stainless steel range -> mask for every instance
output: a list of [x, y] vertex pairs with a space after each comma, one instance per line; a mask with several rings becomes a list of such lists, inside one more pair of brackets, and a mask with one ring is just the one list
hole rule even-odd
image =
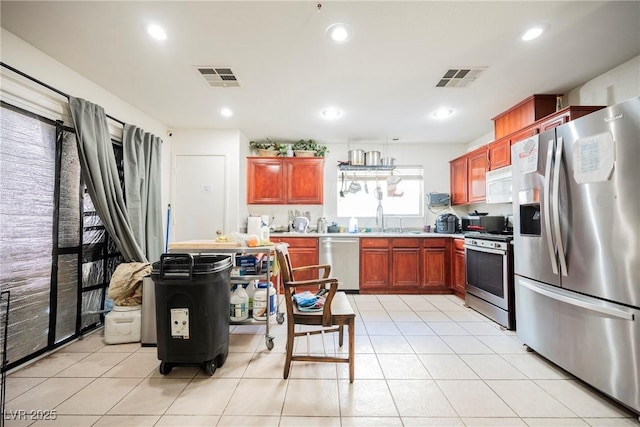
[[467, 233], [465, 237], [466, 275], [466, 291], [465, 302], [470, 307], [509, 329], [515, 329], [515, 303], [513, 279], [513, 252], [511, 242], [513, 238], [511, 234]]

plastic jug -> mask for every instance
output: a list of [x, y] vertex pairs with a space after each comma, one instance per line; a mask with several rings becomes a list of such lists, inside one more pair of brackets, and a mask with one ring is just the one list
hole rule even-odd
[[349, 221], [349, 232], [352, 233], [357, 233], [358, 231], [358, 222], [356, 218], [355, 217], [351, 217]]
[[[253, 303], [253, 318], [257, 320], [267, 320], [267, 298], [269, 301], [269, 316], [272, 316], [276, 314], [276, 299], [275, 290], [272, 283], [259, 282], [254, 292]], [[268, 287], [268, 294], [267, 291], [267, 285]]]
[[248, 295], [244, 288], [240, 285], [234, 285], [230, 299], [230, 321], [242, 321], [248, 319], [249, 313], [249, 300]]

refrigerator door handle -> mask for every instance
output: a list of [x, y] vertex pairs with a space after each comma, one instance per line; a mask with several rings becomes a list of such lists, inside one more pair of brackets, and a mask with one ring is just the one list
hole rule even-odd
[[603, 306], [580, 299], [565, 295], [559, 292], [548, 290], [528, 281], [518, 278], [518, 283], [522, 286], [527, 288], [532, 291], [558, 301], [568, 304], [622, 319], [631, 321], [635, 321], [634, 314], [616, 308]]
[[550, 220], [551, 216], [550, 200], [551, 178], [551, 172], [553, 156], [554, 140], [550, 140], [548, 146], [544, 180], [543, 200], [544, 206], [545, 232], [548, 244], [548, 248], [551, 264], [553, 274], [558, 274], [558, 270], [556, 254], [553, 239]]
[[553, 213], [554, 228], [557, 252], [562, 276], [567, 276], [568, 272], [567, 271], [566, 257], [563, 244], [560, 225], [560, 198], [559, 194], [560, 184], [560, 171], [562, 162], [563, 146], [563, 138], [558, 136], [557, 140], [554, 169], [553, 196], [553, 202], [554, 206]]

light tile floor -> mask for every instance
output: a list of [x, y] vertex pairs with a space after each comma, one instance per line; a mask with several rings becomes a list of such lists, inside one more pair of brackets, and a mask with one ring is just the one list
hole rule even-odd
[[[196, 367], [177, 367], [167, 376], [159, 375], [156, 348], [135, 344], [105, 345], [100, 330], [10, 374], [7, 381], [6, 426], [216, 426], [603, 426], [638, 426], [636, 416], [535, 354], [525, 351], [513, 332], [502, 330], [498, 325], [464, 306], [463, 300], [451, 295], [349, 295], [358, 315], [356, 323], [356, 380], [349, 384], [347, 364], [294, 363], [289, 380], [282, 380], [286, 329], [274, 322], [270, 327], [275, 346], [272, 351], [266, 350], [263, 323], [231, 326], [229, 357], [211, 378]], [[324, 338], [316, 336], [308, 343], [311, 352], [326, 351], [344, 353], [347, 349], [338, 347], [332, 334]], [[56, 420], [12, 420], [19, 411], [26, 411], [28, 418], [55, 409]], [[298, 346], [308, 345], [301, 339]]]

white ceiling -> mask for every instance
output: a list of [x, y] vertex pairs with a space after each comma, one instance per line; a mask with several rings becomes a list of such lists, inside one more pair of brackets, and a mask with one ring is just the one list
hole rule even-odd
[[[564, 93], [640, 53], [640, 1], [613, 2], [523, 1], [513, 2], [435, 1], [326, 1], [318, 12], [317, 1], [254, 2], [82, 1], [1, 1], [1, 26], [171, 128], [239, 128], [249, 139], [314, 139], [325, 142], [344, 141], [390, 141], [430, 143], [467, 143], [493, 130], [491, 118], [533, 93]], [[487, 66], [485, 73], [468, 88], [435, 88], [436, 84], [449, 67]], [[240, 88], [211, 88], [197, 71], [196, 66], [231, 66], [240, 81]], [[348, 23], [355, 32], [349, 44], [330, 44], [324, 30], [334, 22]], [[152, 21], [165, 27], [169, 37], [163, 44], [150, 39], [143, 28]], [[549, 30], [534, 42], [523, 43], [519, 36], [532, 24], [545, 24]], [[337, 106], [344, 112], [340, 119], [326, 122], [319, 113], [328, 106]], [[454, 116], [437, 122], [430, 114], [442, 105], [456, 110]], [[217, 113], [225, 105], [236, 113], [226, 120]]]

